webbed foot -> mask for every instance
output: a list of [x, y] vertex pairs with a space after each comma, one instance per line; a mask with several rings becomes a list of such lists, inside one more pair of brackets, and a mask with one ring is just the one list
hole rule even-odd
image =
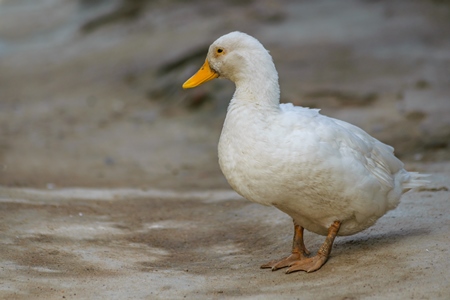
[[261, 268], [270, 268], [274, 271], [281, 268], [289, 267], [286, 272], [288, 274], [297, 271], [313, 272], [321, 268], [326, 262], [330, 254], [334, 240], [339, 230], [341, 223], [340, 221], [335, 221], [329, 228], [327, 237], [315, 256], [309, 258], [306, 256], [310, 253], [306, 249], [303, 243], [303, 228], [294, 223], [295, 227], [294, 241], [293, 246], [292, 254], [282, 260], [270, 262], [261, 266]]

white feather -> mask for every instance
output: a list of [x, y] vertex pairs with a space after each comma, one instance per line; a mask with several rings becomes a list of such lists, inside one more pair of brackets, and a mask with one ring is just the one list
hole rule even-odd
[[[249, 200], [266, 205], [273, 205], [291, 216], [300, 226], [319, 234], [326, 235], [328, 227], [336, 220], [342, 221], [339, 235], [354, 234], [374, 224], [376, 220], [399, 203], [401, 195], [409, 189], [427, 185], [424, 175], [406, 172], [403, 167], [403, 163], [394, 156], [392, 147], [382, 143], [354, 125], [321, 115], [318, 110], [299, 107], [289, 104], [279, 104], [279, 93], [278, 76], [271, 57], [266, 49], [254, 38], [239, 32], [234, 32], [220, 38], [211, 45], [207, 58], [211, 67], [222, 76], [236, 83], [236, 91], [230, 103], [219, 144], [219, 163], [224, 174], [231, 186], [240, 194]], [[219, 47], [225, 49], [225, 55], [217, 56], [213, 51]]]

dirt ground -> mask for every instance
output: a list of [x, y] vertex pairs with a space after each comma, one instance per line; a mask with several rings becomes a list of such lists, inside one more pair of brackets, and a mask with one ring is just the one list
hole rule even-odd
[[[450, 3], [446, 1], [195, 1], [95, 0], [2, 0], [0, 8], [0, 299], [331, 299], [450, 299], [450, 38]], [[218, 167], [216, 147], [233, 84], [219, 79], [193, 90], [183, 91], [180, 86], [201, 64], [211, 41], [232, 30], [244, 31], [258, 38], [271, 52], [280, 75], [282, 101], [322, 109], [321, 113], [354, 123], [384, 142], [392, 145], [409, 170], [433, 174], [431, 187], [406, 194], [399, 207], [379, 220], [374, 227], [351, 237], [337, 238], [331, 258], [323, 268], [313, 274], [260, 270], [259, 265], [288, 254], [292, 236], [291, 219], [275, 209], [250, 203], [230, 190]], [[307, 232], [306, 245], [316, 252], [324, 238]]]

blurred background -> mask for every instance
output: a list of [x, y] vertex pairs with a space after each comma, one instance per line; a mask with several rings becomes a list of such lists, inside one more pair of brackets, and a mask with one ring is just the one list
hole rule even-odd
[[280, 75], [281, 101], [322, 109], [322, 113], [356, 124], [382, 141], [395, 147], [397, 155], [413, 170], [422, 164], [439, 165], [450, 160], [450, 1], [383, 1], [371, 0], [263, 1], [89, 0], [0, 0], [0, 186], [49, 188], [75, 186], [94, 187], [122, 187], [190, 189], [197, 188], [226, 188], [227, 184], [218, 167], [216, 148], [227, 106], [234, 89], [232, 82], [217, 80], [192, 90], [182, 90], [181, 85], [202, 65], [209, 45], [220, 36], [234, 30], [243, 31], [258, 38], [271, 53]]

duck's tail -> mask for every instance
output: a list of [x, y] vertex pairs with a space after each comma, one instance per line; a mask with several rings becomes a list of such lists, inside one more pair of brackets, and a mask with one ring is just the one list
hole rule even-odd
[[411, 189], [417, 188], [426, 187], [430, 185], [430, 181], [426, 178], [430, 178], [430, 174], [421, 174], [417, 172], [408, 172], [409, 174], [409, 180], [403, 182], [402, 187], [404, 191], [405, 192]]

